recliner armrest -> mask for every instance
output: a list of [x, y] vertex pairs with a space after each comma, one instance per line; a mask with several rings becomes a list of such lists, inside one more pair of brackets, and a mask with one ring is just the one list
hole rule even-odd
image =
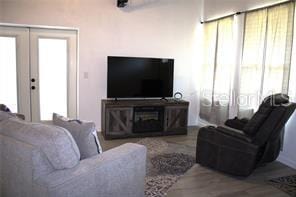
[[197, 141], [204, 140], [202, 141], [207, 141], [212, 144], [215, 144], [221, 147], [223, 147], [234, 150], [251, 154], [257, 154], [258, 148], [259, 147], [255, 145], [250, 142], [247, 138], [239, 137], [234, 136], [234, 134], [229, 134], [232, 132], [230, 131], [222, 130], [212, 126], [207, 126], [209, 127], [204, 127], [200, 129], [198, 136]]
[[243, 134], [238, 134], [231, 130], [226, 128], [220, 127], [216, 128], [216, 127], [209, 126], [201, 128], [197, 139], [196, 156], [196, 160], [200, 165], [211, 167], [217, 170], [228, 173], [238, 176], [248, 176], [253, 170], [255, 166], [258, 153], [259, 147], [249, 142], [249, 140], [245, 138]]
[[233, 119], [228, 119], [224, 124], [229, 127], [232, 128], [242, 130], [248, 122], [250, 120], [246, 118], [239, 119], [236, 117]]
[[250, 143], [252, 142], [252, 139], [246, 135], [244, 133], [242, 130], [234, 129], [229, 127], [223, 126], [219, 126], [218, 125], [217, 130], [227, 135], [231, 135], [230, 136], [238, 138], [247, 142]]

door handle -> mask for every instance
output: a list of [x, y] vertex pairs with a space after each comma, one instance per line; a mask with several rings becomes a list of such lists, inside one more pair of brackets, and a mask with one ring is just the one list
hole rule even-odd
[[31, 89], [34, 90], [37, 88], [35, 86], [31, 86]]
[[32, 77], [31, 82], [35, 82], [36, 81], [34, 77], [33, 79]]

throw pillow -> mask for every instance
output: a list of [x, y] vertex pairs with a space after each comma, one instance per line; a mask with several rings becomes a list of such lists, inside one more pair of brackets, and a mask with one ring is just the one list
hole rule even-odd
[[8, 113], [15, 117], [19, 118], [20, 119], [25, 120], [25, 116], [22, 114], [16, 113], [12, 113], [9, 108], [5, 105], [4, 104], [0, 104], [0, 111]]
[[81, 160], [97, 155], [101, 153], [102, 153], [102, 149], [100, 143], [98, 139], [97, 133], [95, 128], [95, 124], [93, 122], [89, 122], [69, 119], [55, 113], [53, 115], [53, 123], [54, 125], [62, 127], [68, 130], [72, 135], [77, 144], [80, 151], [81, 156]]
[[11, 112], [9, 108], [5, 105], [4, 104], [0, 104], [0, 111], [9, 112]]
[[2, 111], [0, 109], [0, 121], [5, 120], [10, 118], [15, 117], [15, 115], [11, 113]]

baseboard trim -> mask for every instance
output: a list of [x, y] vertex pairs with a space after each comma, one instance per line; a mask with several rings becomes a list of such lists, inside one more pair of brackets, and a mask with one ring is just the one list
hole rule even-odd
[[281, 153], [277, 160], [278, 161], [294, 169], [296, 169], [296, 161], [291, 160], [288, 156], [283, 153]]
[[198, 125], [190, 125], [186, 127], [189, 129], [199, 129], [201, 127]]
[[[198, 129], [202, 127], [198, 124], [199, 125], [188, 125], [187, 128], [190, 129]], [[97, 132], [100, 133], [103, 131], [97, 129]]]

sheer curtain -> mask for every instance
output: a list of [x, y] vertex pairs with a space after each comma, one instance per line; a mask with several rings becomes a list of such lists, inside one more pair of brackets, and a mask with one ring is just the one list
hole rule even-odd
[[234, 46], [232, 46], [233, 42], [233, 16], [213, 22], [204, 24], [204, 53], [203, 55], [204, 59], [202, 69], [201, 91], [200, 114], [200, 118], [201, 118], [215, 124], [220, 124], [224, 122], [229, 116], [229, 103], [231, 92], [231, 73], [233, 69], [233, 52]]
[[263, 98], [274, 93], [288, 93], [289, 76], [290, 72], [292, 50], [293, 36], [294, 3], [291, 2], [270, 8], [252, 12], [246, 14], [245, 25], [245, 29], [242, 64], [241, 67], [239, 103], [239, 117], [250, 117], [258, 107]]

